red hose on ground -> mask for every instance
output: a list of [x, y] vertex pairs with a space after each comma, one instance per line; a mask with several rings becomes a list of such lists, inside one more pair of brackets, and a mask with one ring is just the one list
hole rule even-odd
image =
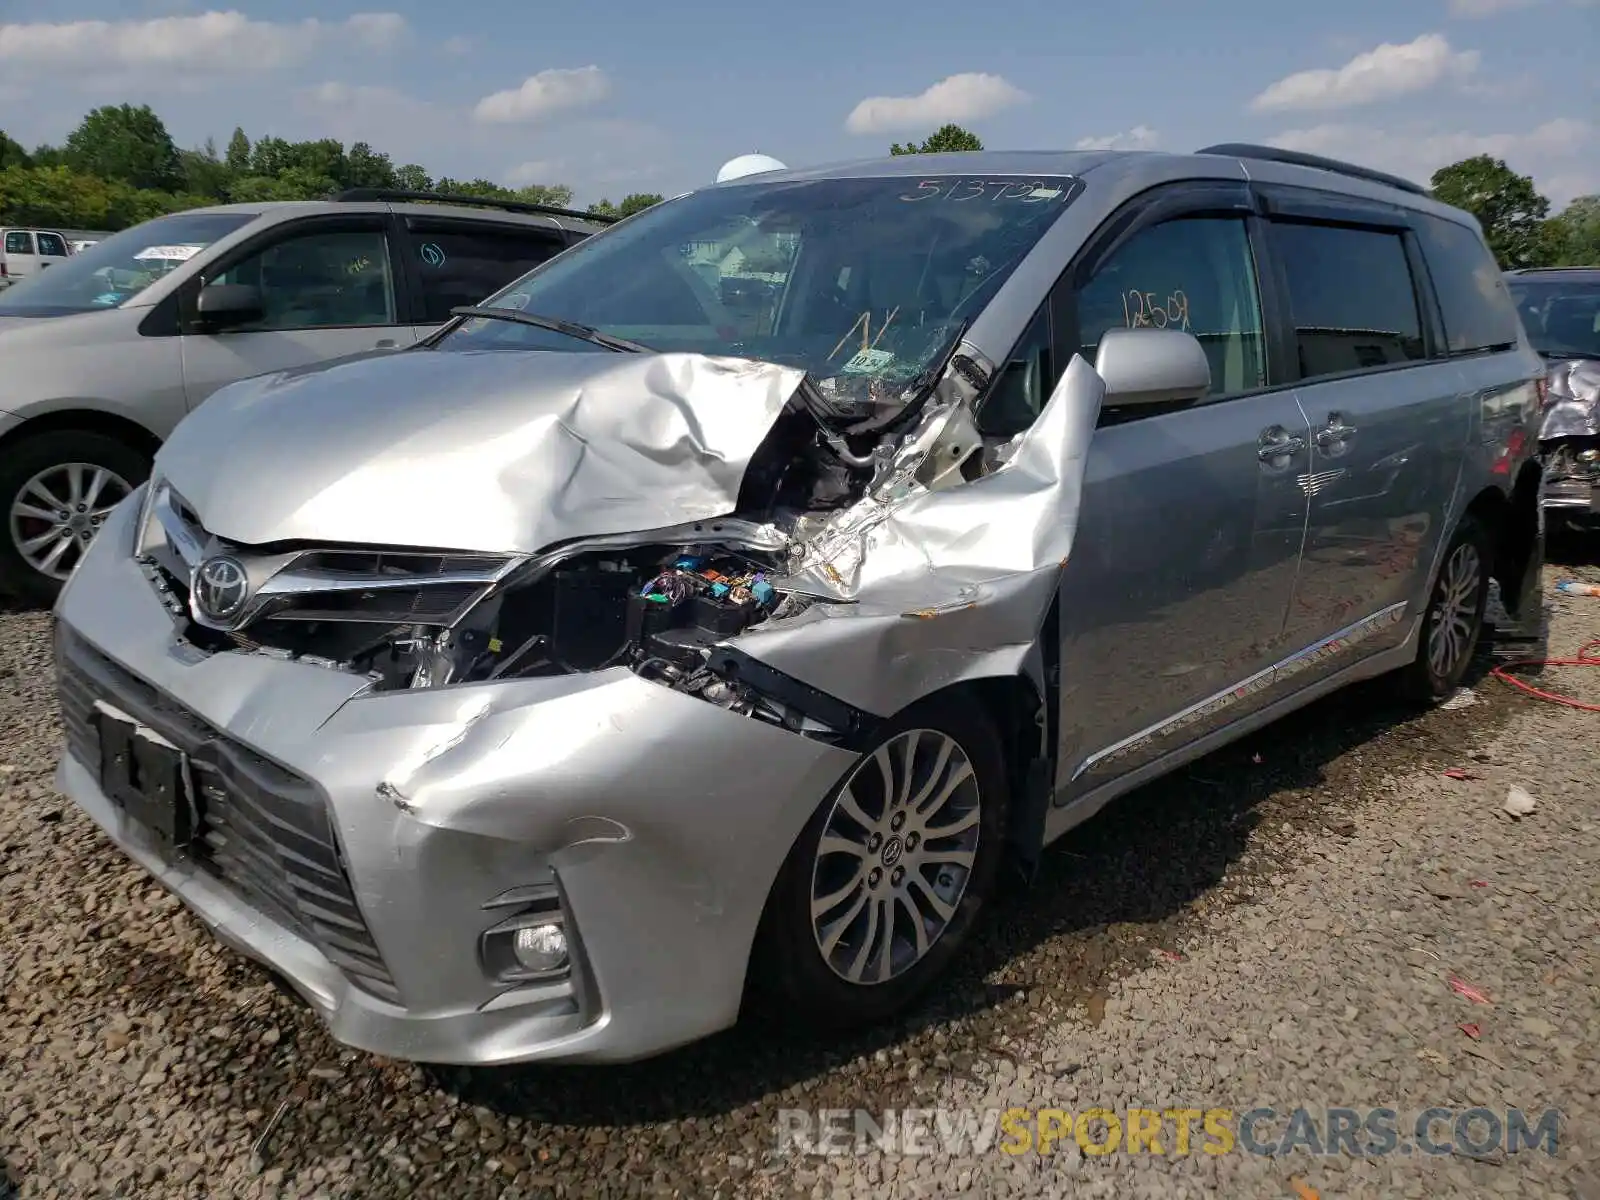
[[1539, 660], [1521, 660], [1503, 664], [1492, 669], [1491, 674], [1505, 682], [1535, 697], [1585, 711], [1600, 712], [1600, 704], [1586, 703], [1567, 696], [1537, 688], [1511, 674], [1515, 670], [1529, 666], [1550, 667], [1600, 667], [1600, 639], [1585, 644], [1574, 658]]

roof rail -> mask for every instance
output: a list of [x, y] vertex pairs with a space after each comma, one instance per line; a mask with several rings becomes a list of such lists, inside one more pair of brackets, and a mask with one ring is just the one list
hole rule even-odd
[[1198, 150], [1196, 153], [1258, 160], [1321, 170], [1378, 183], [1424, 197], [1429, 194], [1426, 188], [1402, 177], [1323, 156], [1262, 145], [1243, 143], [1223, 143]]
[[331, 200], [339, 202], [408, 201], [441, 203], [465, 206], [494, 208], [510, 212], [544, 215], [582, 220], [602, 224], [614, 223], [617, 218], [549, 205], [489, 197], [379, 188], [353, 188], [341, 191], [331, 196]]

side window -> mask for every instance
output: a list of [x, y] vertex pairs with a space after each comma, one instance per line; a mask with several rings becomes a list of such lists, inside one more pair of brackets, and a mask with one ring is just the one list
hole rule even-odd
[[1273, 222], [1272, 244], [1285, 269], [1301, 375], [1306, 379], [1419, 361], [1426, 357], [1416, 293], [1402, 237], [1397, 233], [1318, 224]]
[[1245, 221], [1235, 218], [1197, 217], [1172, 220], [1137, 232], [1101, 263], [1078, 294], [1079, 339], [1083, 356], [1093, 362], [1102, 335], [1111, 328], [1134, 327], [1174, 328], [1193, 333], [1207, 353], [1212, 373], [1211, 399], [1234, 395], [1266, 385], [1263, 327], [1254, 262]]
[[5, 239], [5, 251], [10, 254], [25, 254], [30, 255], [34, 253], [32, 237], [30, 231], [20, 230], [11, 230], [6, 232]]
[[40, 255], [65, 257], [69, 254], [64, 240], [58, 234], [41, 232], [37, 236]]
[[1421, 241], [1443, 317], [1448, 348], [1453, 355], [1513, 347], [1519, 341], [1518, 316], [1501, 270], [1482, 239], [1470, 228], [1441, 218], [1424, 216], [1420, 221]]
[[240, 327], [243, 332], [397, 325], [395, 294], [386, 238], [380, 228], [370, 230], [306, 231], [277, 242], [230, 267], [223, 275], [208, 282], [248, 285], [259, 289], [264, 317], [260, 322]]
[[448, 227], [414, 223], [408, 237], [414, 278], [419, 282], [423, 300], [423, 324], [441, 324], [449, 320], [452, 307], [477, 305], [513, 281], [566, 248], [557, 233], [536, 228], [524, 230], [486, 225], [482, 228]]
[[1055, 383], [1051, 351], [1051, 325], [1048, 301], [1036, 314], [1006, 362], [999, 369], [989, 391], [978, 407], [977, 422], [981, 432], [987, 435], [1009, 437], [1028, 429], [1038, 417]]

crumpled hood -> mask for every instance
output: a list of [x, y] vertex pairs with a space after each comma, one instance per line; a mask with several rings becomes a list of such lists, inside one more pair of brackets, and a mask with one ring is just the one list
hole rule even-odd
[[1552, 363], [1548, 372], [1548, 393], [1539, 437], [1542, 441], [1562, 437], [1600, 436], [1600, 359], [1569, 359]]
[[250, 546], [285, 541], [368, 544], [530, 554], [569, 538], [645, 531], [732, 514], [749, 461], [804, 378], [801, 371], [768, 363], [691, 354], [414, 350], [244, 381], [220, 390], [182, 421], [157, 456], [156, 468], [214, 535]]

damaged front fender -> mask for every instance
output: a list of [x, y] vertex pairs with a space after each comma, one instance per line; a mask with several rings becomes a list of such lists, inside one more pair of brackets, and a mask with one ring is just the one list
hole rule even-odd
[[932, 489], [903, 474], [892, 474], [859, 503], [840, 513], [802, 546], [783, 588], [815, 599], [794, 616], [777, 615], [731, 643], [774, 669], [858, 708], [880, 715], [893, 714], [933, 691], [968, 680], [1024, 671], [1073, 546], [1088, 454], [1104, 395], [1104, 381], [1082, 357], [1074, 357], [1033, 426], [1011, 444], [1002, 464], [984, 476], [955, 486]]

